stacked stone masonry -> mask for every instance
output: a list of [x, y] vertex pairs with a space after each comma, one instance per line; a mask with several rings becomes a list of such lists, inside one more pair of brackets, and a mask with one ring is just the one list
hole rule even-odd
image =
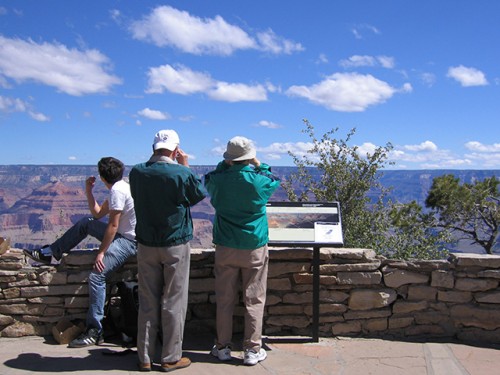
[[[320, 254], [319, 337], [352, 336], [414, 339], [443, 338], [464, 341], [500, 342], [500, 256], [471, 254], [454, 254], [447, 260], [426, 261], [422, 260], [408, 261], [382, 259], [369, 249], [322, 248]], [[63, 318], [77, 322], [85, 319], [88, 302], [87, 278], [95, 257], [95, 252], [90, 250], [73, 251], [64, 257], [60, 264], [53, 266], [32, 266], [19, 249], [11, 249], [0, 257], [0, 335], [6, 337], [50, 334], [54, 325]], [[312, 249], [271, 248], [266, 309], [264, 321], [264, 334], [274, 336], [311, 336], [313, 316], [312, 296], [313, 292]], [[189, 294], [189, 305], [186, 329], [198, 332], [215, 332], [215, 304], [213, 267], [214, 249], [192, 249]], [[136, 260], [132, 258], [115, 276], [113, 281], [136, 279]], [[235, 309], [235, 331], [242, 331], [244, 308], [240, 302]]]

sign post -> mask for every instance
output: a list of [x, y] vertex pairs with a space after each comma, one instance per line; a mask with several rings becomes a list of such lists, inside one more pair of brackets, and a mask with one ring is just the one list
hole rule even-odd
[[325, 247], [343, 247], [343, 240], [339, 202], [269, 202], [267, 206], [267, 212], [269, 228], [269, 246], [292, 247], [313, 247], [312, 269], [313, 273], [313, 293], [312, 308], [313, 312], [312, 327], [312, 342], [319, 342], [320, 288], [320, 248]]

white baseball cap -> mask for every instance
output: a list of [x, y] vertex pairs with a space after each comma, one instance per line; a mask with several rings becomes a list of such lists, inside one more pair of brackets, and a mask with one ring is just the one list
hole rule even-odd
[[167, 129], [169, 130], [161, 130], [155, 134], [153, 145], [153, 150], [162, 149], [166, 149], [172, 151], [178, 146], [180, 142], [178, 134], [173, 130]]

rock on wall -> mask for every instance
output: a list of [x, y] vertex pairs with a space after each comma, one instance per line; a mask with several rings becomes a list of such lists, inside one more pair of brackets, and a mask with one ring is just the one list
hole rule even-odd
[[[500, 342], [500, 256], [469, 254], [454, 254], [447, 260], [425, 261], [406, 261], [388, 260], [378, 257], [370, 249], [345, 249], [325, 248], [320, 251], [319, 300], [319, 336], [356, 336], [416, 339], [445, 338], [465, 341]], [[20, 250], [11, 249], [0, 257], [0, 336], [49, 335], [53, 325], [63, 318], [75, 321], [84, 320], [88, 304], [87, 276], [95, 258], [94, 250], [73, 251], [64, 257], [60, 265], [34, 267], [27, 261]], [[313, 294], [312, 249], [270, 248], [270, 259], [266, 308], [264, 320], [264, 334], [276, 336], [297, 335], [310, 336], [313, 328]], [[192, 249], [189, 291], [189, 307], [185, 330], [199, 332], [215, 332], [215, 305], [213, 263], [214, 249]], [[135, 279], [137, 270], [134, 258], [115, 274], [115, 280]], [[235, 332], [242, 331], [244, 310], [241, 299], [235, 309]]]

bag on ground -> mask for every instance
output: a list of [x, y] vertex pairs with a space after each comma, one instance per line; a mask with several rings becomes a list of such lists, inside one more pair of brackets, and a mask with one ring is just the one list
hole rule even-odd
[[108, 306], [106, 319], [109, 324], [111, 329], [122, 335], [122, 342], [124, 346], [130, 347], [136, 345], [137, 333], [137, 324], [139, 304], [138, 295], [138, 281], [120, 281], [115, 284], [116, 294], [112, 295], [111, 292], [108, 301]]

